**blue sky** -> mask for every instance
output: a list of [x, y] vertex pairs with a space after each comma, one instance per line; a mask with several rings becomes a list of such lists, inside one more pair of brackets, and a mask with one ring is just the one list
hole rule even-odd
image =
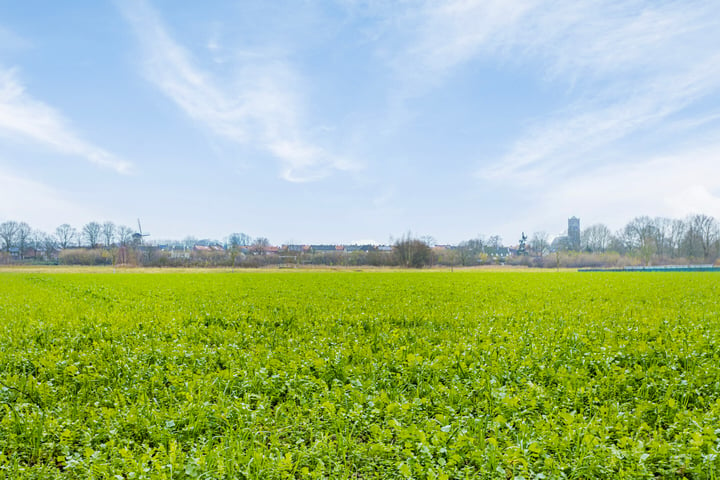
[[636, 215], [682, 217], [693, 212], [720, 217], [720, 7], [719, 1], [545, 1], [535, 0], [359, 1], [206, 1], [139, 0], [54, 2], [0, 0], [0, 220], [17, 219], [50, 233], [58, 224], [109, 220], [134, 227], [139, 216], [153, 239], [196, 237], [221, 239], [233, 231], [268, 237], [274, 243], [347, 243], [371, 240], [384, 243], [409, 231], [447, 243], [499, 233], [506, 244], [516, 243], [522, 231], [562, 234], [569, 216], [580, 216], [583, 227], [601, 222], [616, 230]]

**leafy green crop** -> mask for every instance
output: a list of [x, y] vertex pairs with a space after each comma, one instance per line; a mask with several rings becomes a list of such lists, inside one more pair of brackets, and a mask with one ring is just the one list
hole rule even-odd
[[417, 272], [290, 273], [80, 274], [0, 273], [0, 478], [168, 478], [339, 479], [398, 478], [459, 479], [472, 478], [717, 478], [720, 471], [720, 284], [715, 274], [626, 274]]

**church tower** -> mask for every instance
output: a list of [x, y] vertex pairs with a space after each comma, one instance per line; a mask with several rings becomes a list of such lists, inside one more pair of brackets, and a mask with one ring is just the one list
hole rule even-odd
[[579, 251], [581, 243], [580, 240], [580, 219], [574, 216], [568, 219], [568, 248], [571, 250]]

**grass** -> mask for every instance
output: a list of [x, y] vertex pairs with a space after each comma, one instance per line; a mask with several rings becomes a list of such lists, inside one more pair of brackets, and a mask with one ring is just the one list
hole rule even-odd
[[540, 478], [717, 478], [720, 413], [720, 286], [712, 273], [577, 274], [564, 272], [265, 272], [261, 274], [210, 272], [106, 274], [92, 273], [0, 272], [0, 478]]

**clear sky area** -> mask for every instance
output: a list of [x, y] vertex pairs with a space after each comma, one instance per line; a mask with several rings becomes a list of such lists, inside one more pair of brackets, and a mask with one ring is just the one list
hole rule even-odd
[[135, 227], [139, 218], [150, 239], [223, 238], [235, 231], [268, 238], [273, 243], [386, 243], [408, 232], [447, 244], [498, 233], [506, 244], [516, 244], [522, 232], [563, 233], [569, 216], [580, 217], [582, 227], [603, 222], [615, 231], [637, 215], [679, 217], [700, 212], [720, 218], [720, 1], [537, 1], [533, 0], [359, 1], [222, 1], [135, 0], [101, 1], [0, 0], [0, 221], [18, 220], [50, 233], [62, 222], [81, 228], [85, 222], [108, 220]]

